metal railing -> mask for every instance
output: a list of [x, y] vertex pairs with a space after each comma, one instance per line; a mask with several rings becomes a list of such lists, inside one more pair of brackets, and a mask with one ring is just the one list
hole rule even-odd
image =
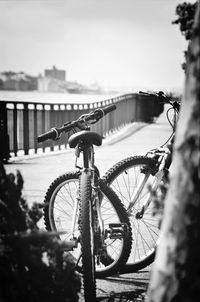
[[36, 154], [41, 147], [43, 152], [49, 147], [52, 152], [56, 148], [61, 149], [61, 146], [67, 147], [68, 140], [67, 135], [63, 135], [59, 141], [48, 141], [41, 144], [37, 144], [37, 136], [55, 126], [60, 126], [66, 122], [76, 119], [82, 114], [86, 113], [98, 107], [102, 107], [114, 103], [117, 105], [117, 110], [108, 115], [103, 119], [94, 125], [92, 126], [92, 130], [96, 131], [103, 136], [113, 131], [126, 124], [138, 121], [151, 122], [154, 116], [158, 115], [162, 110], [155, 98], [143, 97], [137, 94], [127, 94], [93, 103], [75, 104], [64, 104], [58, 103], [56, 104], [46, 103], [16, 102], [11, 100], [9, 101], [0, 100], [0, 159], [7, 159], [11, 156], [17, 156], [19, 151], [23, 150], [25, 155], [29, 154], [31, 149]]

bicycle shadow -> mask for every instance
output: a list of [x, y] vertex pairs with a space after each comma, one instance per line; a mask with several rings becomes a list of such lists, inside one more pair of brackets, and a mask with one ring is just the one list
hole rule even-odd
[[130, 301], [128, 302], [137, 301], [145, 301], [145, 298], [149, 282], [150, 275], [150, 271], [143, 271], [141, 272], [122, 275], [118, 275], [106, 278], [100, 282], [97, 279], [97, 301], [102, 302], [121, 302]]
[[110, 295], [102, 297], [97, 297], [97, 301], [102, 302], [134, 302], [141, 301], [139, 302], [145, 301], [146, 294], [147, 293], [141, 290], [135, 290], [133, 291], [128, 291], [117, 293], [110, 293]]
[[136, 273], [131, 273], [119, 275], [115, 275], [104, 279], [97, 279], [96, 283], [97, 289], [97, 301], [102, 302], [121, 302], [130, 301], [128, 302], [137, 301], [145, 301], [146, 294], [149, 282], [150, 276], [150, 268], [143, 270]]

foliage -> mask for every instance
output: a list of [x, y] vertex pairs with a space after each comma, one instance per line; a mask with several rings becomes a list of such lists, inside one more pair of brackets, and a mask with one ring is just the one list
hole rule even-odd
[[193, 3], [188, 3], [184, 2], [184, 3], [178, 5], [176, 9], [176, 14], [178, 15], [178, 19], [172, 22], [174, 24], [179, 24], [180, 30], [185, 37], [186, 40], [190, 40], [192, 36], [192, 31], [194, 20], [195, 13], [197, 8], [197, 2]]
[[[197, 2], [198, 4], [197, 0], [195, 3], [189, 3], [185, 2], [181, 4], [179, 4], [176, 8], [176, 15], [178, 15], [178, 19], [177, 19], [171, 23], [173, 24], [178, 24], [181, 32], [184, 35], [186, 40], [190, 41], [192, 36], [194, 20], [195, 13], [197, 8]], [[184, 52], [185, 56], [185, 60], [186, 60], [182, 65], [183, 70], [187, 69], [186, 68], [188, 52], [188, 50], [187, 50]]]
[[7, 175], [2, 164], [0, 164], [0, 302], [26, 301], [37, 302], [41, 301], [45, 302], [62, 301], [78, 301], [78, 292], [80, 289], [80, 280], [74, 269], [74, 265], [68, 254], [63, 251], [65, 247], [56, 237], [55, 235], [38, 229], [37, 224], [42, 214], [40, 205], [36, 204], [29, 208], [27, 203], [22, 197], [21, 193], [23, 186], [23, 180], [19, 171], [16, 175], [11, 174]]

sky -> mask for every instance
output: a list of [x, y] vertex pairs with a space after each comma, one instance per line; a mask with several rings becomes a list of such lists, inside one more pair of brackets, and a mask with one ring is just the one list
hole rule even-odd
[[182, 90], [184, 82], [184, 74], [180, 64], [184, 61], [184, 54], [187, 44], [177, 25], [172, 25], [172, 21], [176, 19], [175, 11], [177, 4], [182, 3], [182, 0], [50, 0], [0, 0], [0, 72], [11, 70], [17, 72], [22, 71], [31, 75], [44, 74], [44, 69], [50, 69], [54, 66], [66, 70], [66, 79], [70, 81], [77, 81], [84, 84], [89, 84], [96, 82], [105, 87], [127, 87], [135, 91], [142, 89], [171, 91]]

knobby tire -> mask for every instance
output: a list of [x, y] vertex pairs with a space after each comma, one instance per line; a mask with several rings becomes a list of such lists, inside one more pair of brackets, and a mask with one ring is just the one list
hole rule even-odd
[[85, 301], [88, 302], [96, 300], [96, 284], [95, 271], [94, 238], [93, 218], [92, 203], [92, 195], [91, 178], [88, 172], [83, 172], [80, 177], [80, 220], [79, 224], [81, 236], [80, 238], [81, 240], [82, 262], [82, 267], [83, 281]]
[[[133, 209], [133, 214], [129, 217], [131, 222], [132, 232], [132, 249], [131, 254], [127, 263], [120, 271], [122, 273], [135, 272], [144, 268], [151, 264], [154, 260], [157, 246], [159, 238], [159, 228], [160, 230], [159, 221], [157, 224], [156, 219], [159, 220], [156, 216], [150, 216], [153, 206], [151, 202], [149, 208], [141, 220], [137, 219], [135, 214], [139, 208], [139, 202], [141, 203], [140, 208], [142, 205], [142, 197], [138, 199], [138, 204], [136, 203], [137, 210]], [[111, 168], [107, 172], [104, 177], [105, 182], [115, 191], [126, 208], [128, 207], [131, 198], [130, 198], [138, 181], [137, 178], [141, 177], [141, 168], [150, 169], [152, 172], [151, 178], [154, 179], [153, 173], [155, 169], [156, 165], [156, 161], [152, 159], [145, 156], [134, 156], [125, 159], [116, 164]], [[146, 186], [141, 193], [141, 195], [145, 193], [147, 194], [148, 189]], [[137, 244], [139, 245], [140, 242], [140, 247], [137, 248]], [[146, 232], [147, 236], [143, 233]]]
[[[71, 221], [73, 214], [74, 201], [77, 197], [79, 172], [69, 172], [60, 176], [53, 181], [49, 187], [45, 196], [44, 203], [44, 220], [46, 229], [50, 231], [62, 232], [64, 235], [57, 235], [60, 239], [68, 241], [71, 235], [70, 231]], [[104, 181], [100, 180], [99, 184], [101, 193], [104, 197], [102, 201], [101, 209], [103, 221], [105, 217], [105, 224], [118, 222], [127, 224], [128, 232], [120, 242], [119, 250], [119, 254], [112, 255], [112, 245], [114, 250], [116, 242], [108, 242], [108, 251], [111, 256], [111, 262], [109, 257], [100, 259], [103, 265], [104, 266], [96, 268], [96, 278], [103, 278], [112, 275], [121, 270], [128, 259], [131, 250], [132, 240], [131, 225], [125, 209], [115, 192], [111, 188], [106, 185]], [[75, 263], [81, 252], [79, 248], [75, 248], [71, 253]], [[78, 227], [78, 218], [77, 216], [76, 234], [77, 238], [80, 234]], [[78, 270], [81, 271], [81, 267], [77, 266]], [[69, 205], [66, 209], [66, 207], [69, 202]]]

